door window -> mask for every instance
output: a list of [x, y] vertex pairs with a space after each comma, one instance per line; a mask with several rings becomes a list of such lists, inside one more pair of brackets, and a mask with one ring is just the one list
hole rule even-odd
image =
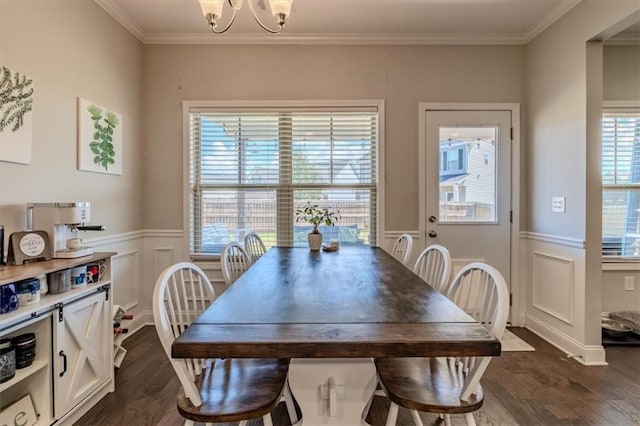
[[465, 222], [478, 223], [495, 223], [497, 219], [496, 209], [497, 201], [496, 139], [497, 127], [451, 127], [439, 126], [439, 156], [440, 160], [439, 171], [440, 196], [439, 205], [439, 220], [440, 224]]

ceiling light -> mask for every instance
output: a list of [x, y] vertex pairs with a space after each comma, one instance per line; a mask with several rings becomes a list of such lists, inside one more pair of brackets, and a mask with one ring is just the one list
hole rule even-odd
[[[217, 34], [221, 34], [227, 31], [231, 27], [235, 20], [237, 13], [242, 7], [245, 0], [199, 0], [202, 11], [210, 27], [211, 31]], [[281, 32], [290, 13], [293, 0], [268, 0], [272, 13], [276, 21], [278, 28], [274, 29], [270, 28], [261, 22], [256, 13], [252, 0], [246, 0], [253, 16], [257, 23], [265, 30], [271, 33], [277, 33]], [[223, 29], [218, 29], [218, 21], [222, 15], [223, 6], [225, 1], [229, 4], [233, 12], [229, 22]]]

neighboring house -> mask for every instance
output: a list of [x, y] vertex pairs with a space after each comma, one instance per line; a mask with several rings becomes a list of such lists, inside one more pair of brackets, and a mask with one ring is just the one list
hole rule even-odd
[[495, 164], [495, 141], [478, 139], [473, 141], [445, 140], [440, 140], [440, 158], [439, 165], [441, 218], [452, 220], [476, 220], [493, 218], [495, 209], [495, 187], [496, 183]]

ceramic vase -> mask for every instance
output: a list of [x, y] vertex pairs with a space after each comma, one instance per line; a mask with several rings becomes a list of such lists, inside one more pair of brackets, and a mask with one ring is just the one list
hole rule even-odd
[[308, 234], [308, 243], [311, 251], [316, 251], [320, 250], [322, 242], [323, 237], [322, 233], [314, 233], [312, 232]]

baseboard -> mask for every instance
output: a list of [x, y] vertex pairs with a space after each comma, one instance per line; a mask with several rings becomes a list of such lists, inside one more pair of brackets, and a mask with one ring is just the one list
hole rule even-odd
[[151, 310], [147, 311], [143, 311], [135, 315], [133, 319], [127, 322], [127, 326], [129, 330], [125, 337], [123, 338], [122, 342], [124, 342], [133, 335], [144, 327], [148, 325], [154, 326], [153, 312]]
[[545, 340], [560, 350], [567, 354], [567, 358], [571, 358], [586, 366], [604, 366], [608, 365], [605, 359], [605, 351], [603, 345], [584, 345], [572, 338], [550, 327], [533, 316], [526, 314], [525, 323], [525, 327]]

